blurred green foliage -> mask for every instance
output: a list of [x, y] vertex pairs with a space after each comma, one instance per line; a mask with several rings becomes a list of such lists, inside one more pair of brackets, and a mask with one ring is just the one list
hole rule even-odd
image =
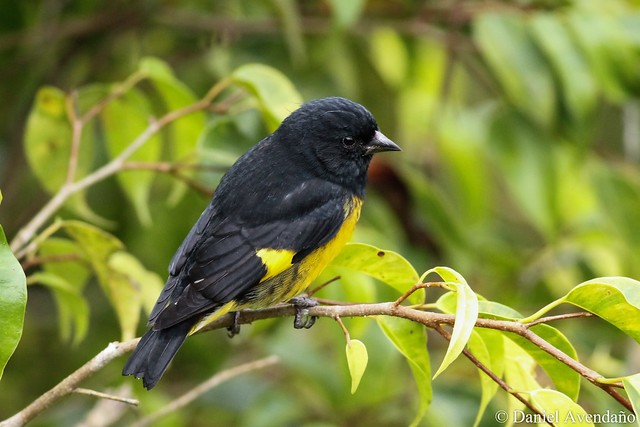
[[[140, 312], [151, 297], [114, 298], [112, 291], [119, 281], [146, 283], [148, 295], [158, 288], [172, 254], [209, 200], [184, 183], [194, 179], [211, 189], [235, 158], [268, 133], [287, 112], [287, 101], [341, 94], [362, 103], [374, 113], [382, 130], [404, 148], [401, 155], [378, 158], [371, 168], [367, 202], [353, 240], [399, 252], [419, 271], [446, 264], [462, 274], [477, 293], [527, 314], [566, 294], [578, 284], [597, 276], [639, 276], [640, 225], [640, 4], [633, 0], [412, 1], [228, 0], [212, 2], [50, 0], [4, 3], [0, 15], [0, 184], [3, 197], [0, 221], [10, 241], [66, 179], [71, 140], [66, 93], [73, 93], [79, 115], [88, 112], [103, 96], [124, 85], [142, 82], [110, 105], [83, 132], [76, 177], [80, 178], [120, 153], [148, 125], [149, 119], [194, 103], [216, 83], [227, 79], [253, 96], [182, 118], [154, 137], [132, 160], [201, 165], [193, 169], [180, 169], [181, 176], [144, 170], [128, 170], [73, 197], [59, 214], [58, 233], [41, 247], [39, 255], [74, 254], [74, 262], [48, 263], [31, 271], [24, 335], [0, 382], [0, 420], [15, 412], [102, 349], [107, 342], [133, 336]], [[273, 352], [283, 358], [279, 368], [233, 379], [161, 424], [274, 426], [289, 425], [408, 425], [414, 418], [420, 397], [432, 392], [416, 388], [411, 371], [374, 323], [365, 319], [344, 320], [353, 337], [367, 344], [369, 364], [356, 393], [352, 395], [342, 335], [333, 322], [321, 321], [311, 331], [293, 331], [288, 321], [265, 321], [246, 328], [232, 341], [219, 331], [190, 338], [159, 387], [150, 394], [133, 385], [145, 411], [152, 411], [220, 369]], [[495, 387], [477, 379], [474, 366], [460, 359], [433, 382], [433, 400], [422, 425], [472, 425], [479, 404], [490, 405], [480, 425], [494, 425], [493, 411], [507, 407], [504, 392], [488, 403]], [[617, 329], [593, 319], [576, 319], [560, 325], [584, 363], [605, 375], [619, 376], [640, 371], [637, 345]], [[347, 301], [389, 301], [398, 294], [366, 276], [347, 275], [321, 292], [322, 297]], [[33, 425], [69, 425], [79, 422], [95, 403], [87, 397], [73, 395]], [[505, 344], [512, 368], [493, 366], [514, 382], [530, 362], [513, 342]], [[620, 409], [597, 390], [584, 389], [579, 402], [589, 413]], [[115, 363], [87, 384], [102, 388], [132, 381], [120, 377], [120, 365]], [[492, 360], [491, 331], [475, 331], [468, 346]], [[437, 336], [429, 342], [430, 360], [440, 362], [447, 346]], [[92, 251], [91, 239], [105, 239], [102, 254]], [[587, 301], [583, 284], [570, 298]], [[557, 386], [573, 397], [576, 385]], [[433, 303], [442, 294], [429, 290]], [[97, 227], [75, 222], [78, 217]], [[438, 308], [451, 307], [438, 299]]]

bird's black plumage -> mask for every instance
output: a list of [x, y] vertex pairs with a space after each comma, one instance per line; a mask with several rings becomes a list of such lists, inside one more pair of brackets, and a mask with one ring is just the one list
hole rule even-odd
[[290, 298], [304, 289], [339, 250], [348, 238], [359, 216], [359, 211], [365, 190], [367, 170], [373, 153], [400, 149], [381, 133], [373, 116], [363, 106], [343, 98], [333, 97], [310, 101], [291, 114], [274, 133], [261, 141], [241, 157], [223, 177], [210, 203], [178, 249], [169, 266], [169, 278], [150, 315], [148, 331], [124, 367], [123, 374], [142, 377], [146, 388], [151, 388], [155, 385], [189, 333], [208, 316], [215, 316], [234, 309], [267, 306]]

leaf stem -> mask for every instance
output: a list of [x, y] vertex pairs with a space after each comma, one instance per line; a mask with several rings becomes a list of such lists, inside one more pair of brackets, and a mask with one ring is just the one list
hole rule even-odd
[[531, 323], [535, 321], [545, 314], [550, 311], [554, 308], [565, 302], [565, 297], [556, 300], [548, 304], [528, 317], [517, 320], [523, 324], [527, 324]]

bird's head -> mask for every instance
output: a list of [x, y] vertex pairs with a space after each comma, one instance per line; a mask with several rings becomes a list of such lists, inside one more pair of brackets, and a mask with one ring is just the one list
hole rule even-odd
[[366, 181], [366, 173], [373, 154], [385, 151], [399, 151], [401, 148], [380, 132], [377, 123], [371, 113], [361, 105], [347, 99], [338, 97], [331, 97], [311, 101], [303, 105], [286, 119], [277, 131], [278, 135], [293, 152], [300, 154], [306, 166], [327, 179], [349, 187], [363, 188]]

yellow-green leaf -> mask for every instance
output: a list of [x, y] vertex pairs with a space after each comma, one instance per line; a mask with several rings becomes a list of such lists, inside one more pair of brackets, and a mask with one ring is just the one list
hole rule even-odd
[[[419, 276], [411, 264], [404, 258], [395, 252], [383, 250], [373, 246], [359, 243], [349, 243], [332, 262], [331, 266], [359, 271], [377, 279], [387, 284], [395, 289], [402, 295], [418, 282]], [[424, 300], [424, 290], [418, 290], [409, 297], [409, 301], [415, 304], [421, 304]]]
[[271, 67], [261, 64], [247, 64], [238, 68], [232, 73], [231, 78], [236, 84], [246, 87], [256, 98], [260, 109], [269, 130], [272, 131], [276, 129], [282, 120], [299, 107], [302, 102], [302, 97], [289, 79], [279, 71]]
[[[635, 414], [640, 414], [640, 374], [636, 374], [623, 378], [623, 382], [624, 388], [628, 395], [633, 407]], [[640, 418], [637, 418], [636, 421], [640, 427]]]
[[[579, 405], [565, 395], [555, 390], [547, 389], [537, 389], [529, 392], [529, 401], [541, 412], [547, 416], [549, 421], [555, 426], [560, 427], [572, 427], [576, 426], [583, 427], [594, 427], [593, 423], [589, 421], [590, 415]], [[538, 426], [548, 426], [548, 423], [541, 420]]]
[[30, 284], [37, 283], [46, 286], [51, 289], [55, 299], [58, 311], [59, 327], [62, 340], [70, 340], [73, 338], [72, 342], [75, 346], [85, 337], [88, 330], [89, 322], [89, 307], [81, 292], [81, 288], [74, 283], [72, 283], [65, 277], [49, 271], [43, 271], [30, 275], [28, 279]]
[[426, 273], [436, 272], [447, 284], [455, 289], [457, 297], [456, 300], [456, 310], [455, 314], [456, 318], [448, 348], [444, 358], [440, 366], [434, 375], [434, 379], [451, 364], [461, 353], [465, 347], [470, 337], [478, 317], [478, 298], [462, 276], [454, 270], [447, 267], [435, 267]]
[[143, 308], [149, 313], [155, 304], [156, 300], [164, 285], [164, 281], [157, 273], [147, 270], [138, 259], [129, 253], [125, 252], [115, 252], [109, 259], [109, 267], [114, 271], [124, 275], [131, 284], [131, 287], [141, 300]]
[[123, 274], [114, 270], [110, 264], [111, 256], [124, 249], [123, 244], [113, 236], [94, 226], [78, 221], [64, 221], [63, 226], [67, 234], [76, 241], [94, 270], [101, 286], [110, 303], [114, 308], [122, 333], [122, 340], [134, 338], [140, 314], [141, 297], [129, 279]]
[[350, 374], [352, 382], [351, 387], [351, 393], [354, 394], [358, 387], [367, 365], [368, 361], [368, 355], [366, 347], [360, 340], [349, 340], [346, 345], [346, 355]]
[[45, 263], [42, 267], [42, 272], [30, 276], [29, 280], [38, 282], [51, 288], [58, 308], [59, 327], [62, 340], [71, 340], [74, 345], [78, 345], [88, 332], [89, 318], [89, 307], [82, 294], [83, 290], [91, 272], [89, 268], [88, 261], [83, 251], [76, 242], [65, 238], [51, 237], [40, 244], [38, 251], [39, 256], [43, 257], [58, 256], [67, 256], [71, 259]]
[[[63, 184], [67, 177], [72, 141], [72, 130], [66, 111], [66, 95], [62, 90], [49, 86], [44, 86], [38, 90], [26, 124], [24, 143], [27, 160], [32, 171], [45, 189], [50, 193], [55, 193]], [[94, 145], [90, 143], [90, 132], [84, 132], [80, 146], [76, 177], [81, 177], [89, 171], [92, 163]]]
[[418, 390], [420, 397], [419, 406], [415, 417], [411, 424], [412, 427], [417, 426], [421, 421], [430, 405], [432, 398], [432, 389], [431, 370], [429, 356], [426, 345], [427, 343], [427, 337], [425, 329], [422, 325], [405, 319], [393, 317], [379, 316], [375, 319], [385, 335], [406, 359], [412, 371]]
[[626, 277], [603, 277], [586, 281], [572, 289], [562, 300], [591, 312], [615, 326], [640, 343], [640, 282]]
[[[537, 366], [535, 360], [523, 349], [509, 338], [503, 335], [505, 360], [504, 371], [504, 379], [512, 389], [524, 392], [541, 388], [536, 378], [535, 371]], [[509, 394], [508, 401], [508, 413], [512, 415], [515, 411], [524, 409], [524, 404]]]
[[9, 359], [15, 350], [20, 340], [22, 333], [27, 297], [26, 280], [25, 275], [20, 264], [13, 254], [8, 244], [2, 227], [0, 226], [0, 338], [0, 379], [1, 379], [4, 369]]
[[[499, 331], [487, 329], [477, 329], [472, 332], [468, 344], [470, 352], [485, 366], [498, 377], [502, 377], [504, 370], [504, 339], [502, 333]], [[478, 368], [481, 386], [481, 399], [478, 411], [474, 422], [474, 426], [478, 426], [487, 407], [498, 389], [498, 384], [486, 374]]]

